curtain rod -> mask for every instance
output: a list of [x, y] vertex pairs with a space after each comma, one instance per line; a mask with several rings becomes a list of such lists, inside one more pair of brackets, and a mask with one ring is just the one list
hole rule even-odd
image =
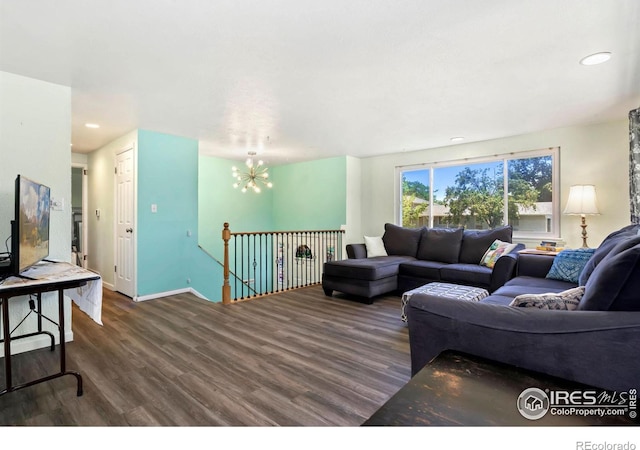
[[[483, 156], [471, 157], [462, 158], [442, 161], [433, 161], [420, 163], [400, 165], [394, 167], [401, 169], [407, 167], [430, 166], [436, 165], [443, 164], [455, 163], [465, 161], [477, 161], [486, 160], [489, 158], [495, 158], [507, 156], [512, 156], [518, 154], [531, 153], [535, 153], [540, 152], [546, 149], [540, 149], [536, 150], [530, 150], [516, 151], [497, 154]], [[555, 147], [549, 147], [545, 150], [550, 150], [559, 149], [559, 145]]]

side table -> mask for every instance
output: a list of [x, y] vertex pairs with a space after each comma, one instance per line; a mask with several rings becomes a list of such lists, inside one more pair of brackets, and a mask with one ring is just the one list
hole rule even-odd
[[542, 250], [534, 249], [524, 249], [517, 252], [520, 254], [533, 254], [537, 255], [556, 256], [561, 252], [559, 251]]
[[622, 412], [622, 406], [611, 406], [621, 415], [585, 415], [573, 414], [559, 415], [552, 413], [552, 408], [541, 417], [534, 420], [525, 418], [518, 409], [519, 396], [530, 388], [537, 388], [543, 392], [559, 391], [572, 392], [581, 390], [602, 391], [594, 388], [469, 355], [448, 351], [441, 354], [428, 364], [363, 424], [363, 426], [441, 426], [448, 425], [471, 426], [539, 426], [638, 425], [637, 419], [632, 419], [640, 406], [634, 406], [627, 402], [627, 409]]

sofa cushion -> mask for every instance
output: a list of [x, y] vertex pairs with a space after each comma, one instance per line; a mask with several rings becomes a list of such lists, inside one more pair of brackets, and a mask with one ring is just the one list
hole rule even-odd
[[423, 278], [431, 280], [440, 280], [440, 269], [448, 265], [445, 263], [434, 261], [427, 261], [417, 260], [400, 264], [399, 273], [404, 276]]
[[[593, 271], [599, 264], [616, 255], [621, 252], [633, 247], [638, 244], [640, 244], [640, 236], [634, 234], [630, 236], [626, 235], [619, 235], [607, 242], [607, 244], [603, 244], [598, 248], [581, 273], [579, 279], [580, 282], [586, 284]], [[601, 246], [605, 246], [605, 251], [599, 253], [598, 260], [592, 264], [592, 260], [594, 260], [598, 254]]]
[[364, 236], [364, 239], [367, 252], [367, 257], [388, 256], [381, 236], [373, 237], [368, 236]]
[[505, 283], [505, 285], [496, 290], [495, 294], [503, 295], [513, 297], [523, 294], [531, 293], [533, 294], [549, 292], [559, 292], [576, 287], [576, 284], [564, 281], [543, 278], [523, 276], [519, 276]]
[[507, 296], [498, 295], [494, 293], [484, 299], [480, 300], [480, 303], [492, 304], [493, 305], [507, 306], [513, 301], [513, 297]]
[[407, 228], [398, 226], [393, 224], [387, 223], [385, 226], [385, 232], [382, 238], [388, 255], [398, 255], [416, 257], [417, 252], [422, 230], [418, 228]]
[[487, 250], [496, 239], [505, 242], [512, 242], [512, 226], [505, 226], [487, 230], [465, 230], [463, 234], [462, 242], [460, 250], [459, 261], [461, 263], [478, 264]]
[[563, 250], [554, 258], [552, 266], [546, 276], [547, 278], [570, 282], [578, 284], [580, 274], [588, 261], [594, 253], [596, 249], [586, 248], [578, 248], [580, 249]]
[[598, 264], [589, 278], [585, 286], [585, 294], [580, 303], [578, 309], [582, 310], [621, 311], [640, 311], [640, 244], [610, 257]]
[[363, 259], [350, 259], [326, 262], [324, 265], [324, 274], [331, 276], [335, 276], [363, 280], [376, 280], [387, 277], [398, 275], [398, 268], [400, 263], [414, 259], [410, 257], [394, 256], [378, 257]]
[[637, 236], [640, 225], [633, 224], [622, 228], [609, 234], [598, 247], [583, 269], [579, 277], [579, 285], [585, 285], [596, 266], [609, 254], [609, 252], [621, 242], [633, 237]]
[[494, 294], [506, 297], [513, 299], [521, 295], [553, 294], [565, 291], [565, 290], [574, 288], [577, 286], [569, 284], [561, 287], [535, 286], [523, 287], [525, 286], [503, 286], [494, 292]]
[[584, 294], [585, 286], [580, 286], [557, 293], [529, 294], [525, 294], [515, 297], [509, 306], [516, 307], [534, 307], [539, 309], [554, 310], [573, 310], [577, 309], [579, 303]]
[[440, 279], [447, 282], [477, 286], [487, 287], [490, 286], [492, 269], [477, 264], [466, 264], [459, 263], [455, 264], [449, 264], [440, 269]]
[[460, 251], [464, 229], [460, 228], [423, 228], [417, 254], [417, 259], [422, 260], [435, 261], [447, 263], [457, 263]]
[[492, 268], [494, 267], [497, 260], [502, 256], [512, 251], [517, 245], [510, 243], [501, 241], [496, 239], [487, 250], [479, 263], [480, 265]]

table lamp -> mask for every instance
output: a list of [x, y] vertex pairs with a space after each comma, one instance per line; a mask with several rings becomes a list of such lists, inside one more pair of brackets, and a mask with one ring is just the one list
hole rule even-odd
[[583, 242], [582, 248], [587, 248], [586, 215], [600, 215], [597, 205], [595, 186], [591, 185], [575, 185], [570, 187], [569, 197], [566, 206], [564, 210], [564, 214], [571, 215], [581, 215], [582, 236]]

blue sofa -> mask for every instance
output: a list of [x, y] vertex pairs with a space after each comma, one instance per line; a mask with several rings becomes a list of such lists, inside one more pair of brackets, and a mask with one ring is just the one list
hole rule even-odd
[[[514, 275], [516, 259], [500, 257], [492, 268], [480, 264], [486, 251], [496, 239], [508, 243], [512, 243], [512, 228], [507, 226], [489, 230], [476, 230], [437, 228], [407, 228], [387, 223], [382, 238], [387, 256], [368, 257], [365, 244], [351, 244], [347, 246], [348, 259], [326, 262], [323, 267], [322, 284], [325, 294], [329, 296], [335, 291], [352, 295], [371, 303], [376, 296], [393, 292], [405, 292], [428, 283], [437, 281], [485, 288], [490, 292], [495, 291]], [[510, 253], [514, 254], [525, 246], [519, 243]]]
[[[640, 225], [630, 225], [610, 234], [595, 251], [582, 270], [577, 283], [548, 278], [554, 259], [548, 256], [525, 254], [504, 256], [500, 259], [512, 258], [517, 261], [515, 276], [480, 302], [456, 301], [420, 294], [411, 297], [405, 309], [408, 321], [412, 370], [414, 375], [428, 362], [444, 350], [455, 350], [604, 389], [621, 391], [640, 387]], [[578, 286], [584, 286], [584, 293], [575, 310], [551, 310], [528, 307], [509, 306], [518, 295], [527, 294], [558, 293]]]

